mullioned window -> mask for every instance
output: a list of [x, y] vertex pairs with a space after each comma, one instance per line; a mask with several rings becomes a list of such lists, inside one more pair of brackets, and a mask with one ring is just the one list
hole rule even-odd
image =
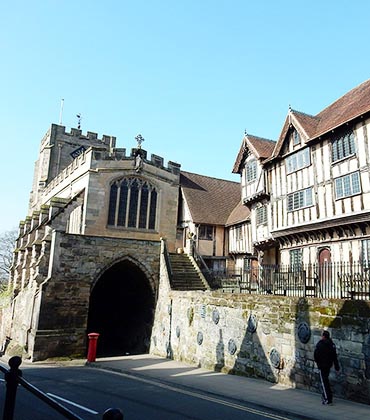
[[125, 178], [115, 182], [111, 185], [108, 215], [108, 225], [112, 226], [142, 229], [155, 229], [156, 221], [157, 202], [158, 194], [155, 187], [147, 182], [137, 178]]

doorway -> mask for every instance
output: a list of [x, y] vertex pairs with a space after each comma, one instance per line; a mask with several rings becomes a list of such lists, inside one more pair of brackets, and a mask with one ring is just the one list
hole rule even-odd
[[331, 269], [332, 271], [331, 260], [331, 252], [329, 248], [322, 248], [319, 252], [318, 261], [319, 259], [319, 279], [321, 291], [325, 296], [331, 297], [332, 291], [332, 286], [331, 282], [332, 276]]
[[116, 264], [105, 272], [99, 279], [93, 288], [90, 297], [87, 332], [95, 332], [100, 334], [97, 349], [97, 356], [100, 357], [147, 353], [149, 349], [152, 326], [153, 325], [155, 300], [153, 291], [146, 276], [136, 264], [129, 260], [125, 260]]

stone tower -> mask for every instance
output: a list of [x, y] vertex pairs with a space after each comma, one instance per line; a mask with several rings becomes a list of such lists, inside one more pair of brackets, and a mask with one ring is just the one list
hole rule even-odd
[[65, 127], [53, 124], [41, 141], [39, 157], [35, 165], [34, 178], [27, 217], [20, 225], [10, 283], [13, 294], [11, 305], [3, 311], [2, 338], [11, 337], [11, 346], [21, 346], [32, 361], [64, 355], [85, 355], [87, 332], [100, 332], [100, 353], [104, 355], [141, 352], [148, 349], [159, 278], [161, 239], [165, 238], [169, 251], [175, 249], [179, 188], [180, 165], [169, 161], [165, 167], [163, 157], [152, 155], [150, 159], [139, 143], [126, 157], [126, 149], [116, 147], [116, 138], [104, 135], [100, 140], [96, 133], [88, 132], [84, 136], [79, 128], [66, 132]]

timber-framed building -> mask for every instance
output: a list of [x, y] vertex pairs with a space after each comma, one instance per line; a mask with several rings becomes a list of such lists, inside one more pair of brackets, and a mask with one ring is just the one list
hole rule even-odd
[[[37, 161], [27, 217], [20, 224], [9, 285], [12, 295], [9, 306], [2, 311], [1, 340], [11, 339], [11, 346], [20, 348], [32, 361], [58, 356], [82, 356], [86, 354], [87, 332], [101, 332], [98, 349], [101, 356], [145, 352], [156, 346], [152, 333], [161, 280], [168, 277], [171, 290], [182, 292], [192, 290], [203, 292], [216, 289], [240, 292], [242, 283], [246, 284], [243, 293], [292, 295], [322, 297], [347, 298], [369, 299], [370, 221], [370, 80], [354, 89], [316, 115], [310, 115], [290, 109], [277, 141], [245, 134], [232, 171], [240, 176], [240, 183], [184, 172], [178, 163], [169, 161], [166, 166], [162, 157], [148, 154], [141, 146], [142, 136], [137, 137], [138, 144], [127, 153], [125, 148], [117, 148], [115, 137], [88, 132], [84, 136], [80, 129], [65, 130], [63, 126], [52, 124], [42, 141]], [[343, 276], [335, 263], [359, 264]], [[224, 287], [232, 275], [234, 283], [230, 289]], [[347, 281], [345, 291], [337, 279]]]

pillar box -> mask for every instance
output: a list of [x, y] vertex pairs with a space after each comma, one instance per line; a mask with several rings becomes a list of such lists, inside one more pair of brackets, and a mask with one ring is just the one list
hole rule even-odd
[[97, 342], [99, 335], [99, 333], [89, 333], [88, 336], [89, 340], [88, 349], [87, 361], [89, 362], [93, 362], [96, 360]]

